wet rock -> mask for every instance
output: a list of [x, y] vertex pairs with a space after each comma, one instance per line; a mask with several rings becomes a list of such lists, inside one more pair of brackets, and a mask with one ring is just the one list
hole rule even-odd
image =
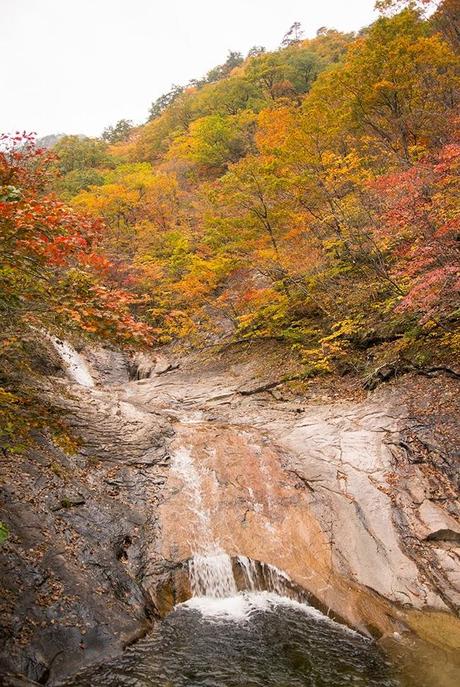
[[90, 348], [86, 346], [81, 351], [88, 363], [98, 383], [105, 385], [122, 384], [129, 381], [129, 359], [128, 355], [120, 351], [111, 348], [103, 347], [94, 347]]
[[441, 529], [431, 532], [426, 538], [427, 541], [433, 541], [440, 542], [453, 543], [460, 544], [460, 532], [447, 529]]
[[164, 445], [168, 431], [161, 431], [166, 423], [118, 401], [116, 393], [72, 388], [72, 397], [62, 397], [75, 419], [83, 444], [81, 454], [69, 457], [43, 439], [40, 449], [27, 456], [16, 456], [2, 462], [2, 518], [8, 525], [11, 535], [2, 547], [0, 565], [3, 584], [1, 622], [3, 639], [0, 654], [0, 674], [16, 671], [33, 680], [53, 682], [85, 665], [119, 653], [127, 643], [150, 627], [155, 613], [150, 596], [143, 586], [144, 570], [155, 557], [156, 528], [154, 511], [162, 481], [160, 473], [148, 474], [164, 457]]
[[429, 501], [425, 499], [419, 509], [419, 516], [422, 522], [422, 527], [423, 537], [428, 540], [443, 540], [447, 541], [460, 542], [460, 524], [443, 509]]
[[263, 356], [264, 374], [259, 374], [254, 355], [232, 351], [211, 363], [183, 360], [179, 369], [154, 354], [138, 366], [140, 381], [129, 381], [129, 360], [114, 351], [84, 351], [100, 386], [85, 388], [55, 380], [53, 389], [81, 441], [81, 451], [70, 457], [44, 439], [38, 451], [2, 462], [2, 517], [12, 533], [1, 549], [2, 598], [0, 619], [2, 636], [1, 672], [21, 673], [31, 680], [54, 682], [86, 665], [120, 653], [124, 647], [147, 631], [155, 620], [192, 593], [186, 567], [203, 520], [189, 508], [186, 484], [175, 468], [178, 451], [187, 450], [198, 475], [202, 504], [209, 516], [209, 535], [232, 557], [242, 556], [285, 570], [296, 585], [350, 624], [371, 634], [402, 632], [410, 623], [410, 611], [436, 610], [443, 618], [459, 604], [458, 509], [453, 482], [455, 468], [453, 414], [447, 411], [440, 417], [448, 442], [438, 436], [427, 398], [430, 380], [417, 381], [411, 398], [411, 380], [390, 383], [365, 400], [334, 402], [324, 393], [295, 399], [280, 384], [274, 397], [267, 388], [284, 361], [276, 361], [266, 349]]
[[144, 353], [135, 353], [130, 360], [128, 366], [129, 380], [141, 380], [150, 378], [154, 372], [157, 365], [157, 359]]
[[3, 681], [4, 687], [30, 687], [39, 686], [40, 683], [30, 680], [22, 676], [7, 675], [3, 677]]

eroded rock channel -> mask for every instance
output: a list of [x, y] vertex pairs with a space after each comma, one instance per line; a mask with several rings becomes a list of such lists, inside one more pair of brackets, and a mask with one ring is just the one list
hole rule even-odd
[[[358, 633], [356, 648], [343, 650], [356, 656], [355, 682], [340, 682], [343, 671], [319, 684], [454, 686], [460, 640], [460, 625], [456, 616], [460, 600], [459, 513], [454, 482], [456, 461], [431, 432], [428, 420], [415, 413], [408, 389], [416, 382], [407, 378], [359, 399], [338, 401], [315, 393], [308, 399], [270, 392], [270, 383], [261, 379], [253, 357], [228, 356], [209, 364], [199, 360], [170, 361], [145, 357], [133, 363], [114, 351], [94, 350], [79, 356], [71, 347], [57, 348], [68, 376], [54, 379], [53, 388], [82, 442], [78, 453], [70, 456], [46, 441], [31, 455], [3, 463], [2, 514], [12, 533], [2, 549], [2, 625], [3, 639], [2, 670], [12, 685], [25, 678], [43, 684], [57, 684], [75, 673], [82, 675], [70, 684], [120, 685], [125, 684], [203, 685], [196, 676], [175, 678], [151, 656], [164, 653], [165, 638], [185, 608], [200, 610], [198, 599], [218, 600], [211, 611], [227, 623], [236, 606], [239, 616], [253, 619], [263, 636], [271, 622], [279, 622], [286, 632], [295, 627], [296, 646], [309, 646], [320, 665], [325, 656], [309, 639], [334, 620]], [[129, 656], [147, 655], [153, 682], [129, 682]], [[398, 664], [399, 678], [372, 671], [373, 659], [385, 663], [384, 654]], [[310, 609], [317, 625], [314, 633], [299, 630], [299, 605]], [[210, 634], [194, 617], [187, 616], [179, 632]], [[360, 664], [360, 641], [386, 652]], [[309, 684], [303, 658], [289, 685]], [[293, 605], [283, 616], [275, 599], [290, 599]], [[416, 390], [429, 392], [434, 380], [417, 381]], [[179, 664], [190, 659], [172, 649], [171, 660]], [[92, 666], [109, 661], [110, 676]], [[257, 684], [270, 684], [261, 667]], [[224, 631], [241, 643], [240, 630]], [[454, 380], [443, 392], [454, 395]]]

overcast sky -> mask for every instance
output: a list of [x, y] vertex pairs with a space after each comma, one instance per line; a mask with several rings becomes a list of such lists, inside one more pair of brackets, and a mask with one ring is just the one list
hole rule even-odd
[[357, 30], [372, 21], [374, 0], [41, 0], [0, 0], [0, 56], [1, 72], [0, 131], [27, 130], [41, 135], [60, 132], [99, 135], [104, 127], [126, 117], [138, 124], [146, 119], [150, 102], [169, 89], [172, 83], [183, 84], [192, 78], [204, 75], [209, 69], [225, 60], [229, 49], [245, 52], [254, 45], [265, 45], [268, 49], [278, 47], [283, 35], [294, 21], [300, 21], [307, 37], [313, 36], [321, 25], [346, 31]]

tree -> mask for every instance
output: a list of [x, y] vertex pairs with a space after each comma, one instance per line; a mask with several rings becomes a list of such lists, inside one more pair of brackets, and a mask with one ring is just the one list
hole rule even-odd
[[72, 171], [110, 165], [112, 162], [107, 152], [107, 143], [98, 139], [76, 136], [65, 136], [56, 143], [53, 150], [58, 159], [58, 166], [61, 173], [66, 174]]
[[221, 80], [230, 74], [234, 68], [240, 65], [243, 61], [243, 55], [239, 52], [233, 51], [229, 51], [227, 58], [224, 64], [217, 66], [208, 72], [205, 79], [205, 83], [210, 83]]
[[121, 119], [114, 126], [110, 126], [105, 129], [102, 134], [102, 138], [107, 142], [112, 144], [124, 141], [128, 139], [131, 132], [133, 128], [133, 124], [131, 120]]
[[255, 83], [261, 90], [264, 96], [268, 100], [275, 100], [277, 96], [277, 84], [281, 83], [286, 80], [287, 75], [284, 66], [282, 56], [275, 53], [267, 53], [259, 56], [255, 59], [250, 60], [246, 69], [246, 76], [249, 81]]
[[249, 82], [257, 85], [267, 102], [276, 100], [282, 97], [298, 100], [297, 96], [308, 91], [317, 76], [323, 67], [321, 59], [309, 48], [295, 45], [278, 52], [263, 54], [254, 59], [250, 60], [245, 69], [245, 76]]
[[135, 246], [133, 242], [135, 236], [134, 225], [145, 216], [145, 207], [148, 192], [155, 182], [155, 178], [150, 163], [128, 163], [122, 164], [104, 174], [104, 183], [90, 188], [79, 193], [73, 198], [72, 205], [80, 210], [94, 217], [103, 217], [109, 229], [104, 238], [105, 244], [113, 257], [120, 253], [131, 260], [135, 252]]
[[[396, 357], [424, 332], [453, 348], [455, 325], [456, 253], [455, 174], [458, 168], [457, 141], [451, 140], [459, 89], [456, 9], [457, 0], [444, 0], [433, 15], [423, 14], [425, 3], [412, 1], [395, 13], [396, 3], [386, 2], [389, 11], [356, 35], [322, 28], [314, 39], [302, 39], [300, 25], [291, 26], [282, 49], [272, 52], [253, 49], [244, 62], [237, 52], [202, 78], [159, 99], [154, 119], [138, 129], [129, 142], [107, 150], [110, 161], [68, 173], [67, 188], [82, 189], [73, 199], [74, 206], [106, 221], [103, 246], [117, 263], [128, 263], [130, 289], [142, 299], [142, 311], [161, 341], [203, 333], [212, 314], [226, 312], [240, 332], [280, 337], [295, 344], [310, 370], [332, 370], [335, 362], [368, 365], [365, 341], [392, 341], [387, 350]], [[104, 180], [90, 185], [90, 171]]]
[[135, 320], [129, 309], [136, 299], [134, 295], [117, 287], [110, 279], [111, 264], [100, 250], [100, 241], [104, 228], [100, 220], [79, 214], [46, 192], [52, 178], [53, 156], [35, 147], [32, 136], [18, 134], [12, 137], [0, 136], [0, 163], [0, 314], [2, 322], [0, 349], [2, 368], [0, 375], [0, 446], [5, 449], [28, 439], [32, 428], [43, 428], [54, 421], [52, 408], [44, 401], [34, 383], [36, 376], [32, 360], [35, 333], [40, 330], [103, 336], [107, 340], [131, 342], [149, 340], [149, 328]]
[[288, 207], [282, 202], [283, 194], [283, 180], [278, 178], [272, 161], [248, 155], [238, 163], [230, 167], [228, 171], [210, 191], [210, 198], [216, 212], [209, 221], [209, 236], [222, 243], [226, 250], [234, 250], [237, 254], [248, 253], [254, 256], [254, 251], [258, 251], [266, 265], [273, 269], [273, 274], [279, 276], [282, 260], [281, 242], [283, 233], [289, 226], [291, 218]]
[[300, 22], [294, 22], [288, 30], [284, 36], [281, 43], [281, 47], [284, 48], [297, 43], [302, 39], [304, 33]]
[[460, 214], [457, 201], [460, 194], [460, 144], [454, 141], [445, 145], [438, 153], [425, 158], [406, 171], [381, 178], [372, 184], [379, 210], [373, 232], [379, 240], [392, 250], [392, 272], [404, 285], [404, 293], [397, 308], [401, 312], [416, 312], [422, 324], [440, 323], [445, 325], [457, 310], [460, 292], [460, 249], [458, 245], [460, 226]]
[[427, 12], [435, 7], [439, 4], [439, 0], [376, 0], [375, 4], [375, 8], [384, 14], [395, 14], [401, 12], [401, 10], [406, 9], [415, 10], [421, 13]]
[[440, 143], [448, 134], [446, 123], [457, 104], [455, 88], [458, 83], [458, 60], [445, 43], [437, 36], [427, 36], [425, 26], [414, 12], [407, 10], [392, 18], [378, 20], [370, 31], [364, 44], [358, 47], [348, 64], [350, 69], [349, 77], [353, 79], [355, 91], [353, 106], [355, 119], [363, 125], [366, 131], [379, 138], [384, 147], [393, 151], [408, 161], [421, 150]]
[[141, 130], [136, 138], [133, 154], [134, 160], [143, 160], [148, 161], [159, 160], [168, 148], [172, 138], [180, 132], [186, 130], [193, 117], [193, 92], [186, 90], [175, 94], [170, 104], [155, 118], [151, 118]]
[[[446, 43], [437, 35], [429, 35], [427, 26], [413, 10], [406, 10], [395, 16], [377, 20], [364, 37], [355, 41], [349, 49], [345, 61], [335, 69], [323, 72], [315, 82], [310, 96], [305, 102], [305, 110], [321, 110], [324, 119], [321, 129], [329, 135], [345, 126], [350, 133], [347, 145], [363, 145], [368, 158], [375, 156], [382, 161], [387, 154], [389, 164], [408, 164], [426, 150], [438, 145], [448, 138], [448, 121], [458, 102], [458, 59]], [[344, 148], [346, 142], [340, 133], [336, 140], [337, 149]]]
[[184, 89], [183, 87], [175, 84], [173, 84], [170, 89], [167, 93], [163, 94], [153, 102], [150, 108], [149, 121], [157, 118], [183, 93]]
[[176, 138], [168, 153], [168, 157], [172, 159], [184, 159], [194, 163], [206, 171], [211, 172], [222, 173], [230, 163], [236, 162], [250, 150], [252, 142], [252, 134], [254, 127], [254, 117], [249, 114], [228, 116], [216, 114], [195, 120], [190, 126], [188, 132]]
[[[138, 328], [128, 311], [120, 308], [115, 295], [113, 303], [97, 301], [96, 292], [102, 293], [106, 287], [104, 281], [109, 263], [98, 247], [104, 227], [99, 219], [80, 214], [46, 192], [49, 180], [52, 157], [35, 147], [31, 136], [18, 135], [12, 138], [1, 136], [3, 149], [0, 155], [0, 226], [2, 237], [1, 252], [3, 297], [2, 306], [3, 331], [32, 325], [39, 327], [57, 327], [64, 323], [67, 328], [73, 323], [78, 328], [89, 331], [97, 331], [96, 321], [100, 319], [101, 329], [107, 330], [104, 308], [114, 328], [112, 333], [117, 334], [117, 312], [121, 329], [125, 330], [128, 320], [133, 326], [133, 335]], [[129, 294], [120, 295], [120, 302], [129, 302]], [[121, 320], [121, 313], [127, 318], [126, 323]], [[84, 301], [90, 293], [90, 301]], [[83, 284], [83, 294], [79, 289]]]
[[218, 114], [225, 115], [235, 115], [244, 110], [258, 111], [264, 107], [265, 101], [258, 90], [256, 86], [243, 76], [239, 75], [234, 75], [213, 84], [210, 84], [199, 90], [193, 99], [193, 111], [194, 117], [199, 117]]
[[437, 9], [431, 18], [431, 22], [435, 30], [440, 32], [443, 37], [452, 47], [455, 52], [460, 52], [460, 0], [443, 0], [439, 5]]
[[87, 190], [92, 186], [98, 186], [104, 184], [104, 178], [100, 171], [94, 168], [87, 168], [83, 169], [75, 169], [69, 172], [64, 176], [58, 179], [54, 186], [62, 198], [69, 201], [73, 196], [77, 195], [80, 191]]
[[261, 46], [256, 45], [249, 49], [249, 50], [247, 54], [247, 58], [256, 57], [266, 52], [266, 48], [263, 46]]

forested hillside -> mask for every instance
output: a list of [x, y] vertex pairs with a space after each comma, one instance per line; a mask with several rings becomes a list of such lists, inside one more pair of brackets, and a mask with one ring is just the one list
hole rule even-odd
[[[3, 45], [18, 84], [13, 115], [47, 120], [55, 131], [40, 139], [25, 130], [0, 136], [0, 684], [6, 687], [153, 687], [301, 687], [459, 687], [460, 637], [459, 379], [460, 375], [460, 0], [384, 0], [346, 3], [331, 0], [315, 8], [321, 15], [379, 17], [370, 25], [347, 34], [325, 26], [310, 38], [296, 21], [274, 51], [256, 45], [245, 55], [230, 50], [224, 63], [158, 97], [154, 85], [178, 67], [175, 60], [208, 55], [224, 34], [243, 38], [252, 27], [266, 35], [300, 3], [263, 0], [229, 5], [234, 35], [207, 0], [47, 2], [34, 14], [31, 2], [5, 4], [11, 42]], [[119, 117], [135, 110], [138, 88], [154, 100], [141, 125]], [[106, 122], [114, 101], [121, 93], [127, 105]], [[51, 72], [49, 92], [33, 77]], [[146, 69], [142, 56], [162, 55]], [[302, 3], [311, 25], [313, 4]], [[34, 93], [29, 113], [21, 106]]]
[[177, 86], [153, 103], [147, 123], [139, 128], [124, 120], [106, 130], [100, 140], [71, 136], [60, 138], [49, 155], [18, 135], [0, 156], [1, 191], [0, 220], [5, 242], [2, 273], [3, 356], [7, 362], [2, 381], [2, 402], [7, 418], [6, 437], [17, 431], [17, 408], [36, 408], [32, 392], [16, 393], [23, 370], [17, 363], [17, 349], [26, 350], [31, 326], [58, 332], [64, 329], [115, 340], [161, 345], [179, 341], [187, 347], [244, 339], [276, 339], [285, 342], [299, 354], [304, 376], [354, 373], [368, 380], [384, 365], [392, 373], [437, 365], [450, 366], [460, 347], [458, 295], [460, 289], [459, 258], [459, 9], [457, 0], [444, 0], [428, 19], [414, 2], [402, 9], [385, 1], [381, 18], [355, 35], [324, 28], [312, 39], [304, 39], [296, 23], [275, 52], [255, 46], [246, 57], [231, 51], [226, 62], [184, 87]]

